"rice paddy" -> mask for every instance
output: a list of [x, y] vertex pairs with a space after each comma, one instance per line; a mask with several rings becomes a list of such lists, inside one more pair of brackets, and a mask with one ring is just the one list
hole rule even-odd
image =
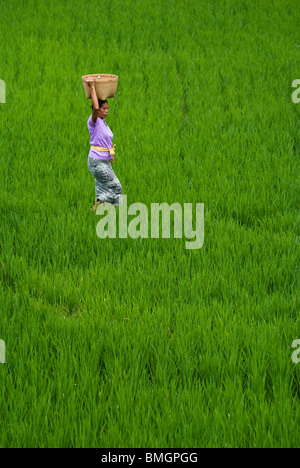
[[[5, 84], [5, 102], [0, 103], [1, 138], [0, 143], [0, 336], [4, 358], [0, 364], [0, 447], [197, 448], [208, 447], [299, 447], [300, 399], [300, 365], [292, 360], [292, 344], [299, 336], [299, 191], [300, 105], [292, 100], [293, 82], [300, 78], [299, 12], [292, 0], [177, 0], [139, 1], [131, 0], [19, 2], [12, 0], [1, 5], [0, 29], [1, 49], [0, 78]], [[89, 211], [94, 201], [94, 181], [87, 168], [89, 137], [87, 126], [91, 103], [85, 97], [80, 76], [90, 73], [111, 73], [120, 76], [116, 97], [109, 100], [110, 112], [107, 119], [116, 143], [115, 171], [122, 184], [128, 205], [141, 202], [150, 209], [151, 203], [204, 203], [204, 243], [200, 249], [185, 249], [186, 238], [132, 238], [99, 238], [96, 229], [100, 217]]]

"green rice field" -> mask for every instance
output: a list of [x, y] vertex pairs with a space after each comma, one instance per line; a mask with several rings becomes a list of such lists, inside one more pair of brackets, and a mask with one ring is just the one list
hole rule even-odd
[[[0, 339], [5, 342], [6, 360], [0, 363], [0, 447], [132, 448], [295, 447], [300, 446], [300, 363], [293, 358], [293, 342], [300, 337], [299, 253], [299, 189], [300, 105], [292, 101], [293, 81], [300, 78], [300, 12], [294, 0], [130, 0], [10, 1], [1, 4], [0, 25], [0, 78], [5, 84], [5, 102], [0, 103], [0, 215]], [[152, 203], [204, 203], [204, 245], [198, 249], [186, 249], [186, 238], [150, 238], [99, 238], [96, 231], [100, 216], [90, 211], [94, 201], [94, 181], [87, 167], [89, 140], [87, 121], [91, 113], [91, 103], [85, 96], [80, 76], [91, 73], [118, 74], [119, 82], [115, 98], [109, 99], [110, 112], [106, 120], [113, 132], [117, 153], [113, 167], [127, 197], [127, 204], [142, 203], [150, 209]]]

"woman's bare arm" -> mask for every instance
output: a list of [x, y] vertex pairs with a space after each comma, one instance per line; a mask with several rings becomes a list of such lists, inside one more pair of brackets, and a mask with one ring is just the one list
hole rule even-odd
[[93, 112], [92, 119], [95, 124], [98, 116], [99, 104], [95, 89], [95, 87], [94, 78], [90, 77], [85, 79], [87, 80], [86, 81], [89, 85], [91, 89], [91, 96], [92, 100]]

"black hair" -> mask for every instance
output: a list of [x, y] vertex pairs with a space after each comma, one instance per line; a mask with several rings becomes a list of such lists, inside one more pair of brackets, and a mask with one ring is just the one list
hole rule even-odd
[[[102, 100], [98, 98], [99, 108], [101, 108], [106, 102], [108, 105], [108, 101], [105, 99], [106, 100]], [[90, 107], [93, 109], [93, 106]]]

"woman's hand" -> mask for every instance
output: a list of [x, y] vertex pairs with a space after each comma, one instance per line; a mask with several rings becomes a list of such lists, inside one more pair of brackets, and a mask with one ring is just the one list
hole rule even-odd
[[94, 78], [92, 77], [87, 77], [85, 80], [91, 88], [94, 88], [95, 82]]

